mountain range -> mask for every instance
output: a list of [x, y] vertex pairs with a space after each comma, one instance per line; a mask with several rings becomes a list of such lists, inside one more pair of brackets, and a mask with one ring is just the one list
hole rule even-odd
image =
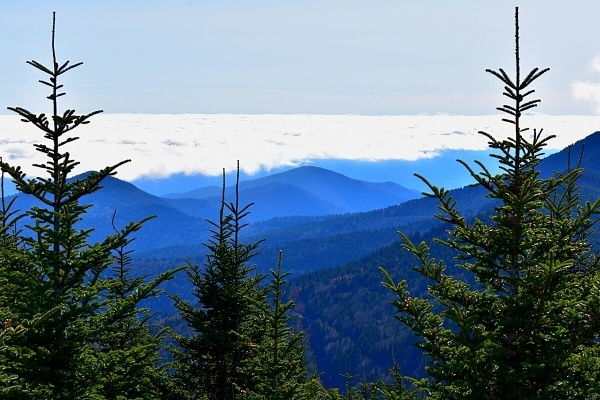
[[[218, 218], [223, 189], [215, 186], [204, 187], [185, 193], [172, 193], [163, 197], [154, 196], [137, 188], [132, 184], [111, 176], [103, 181], [103, 189], [87, 197], [85, 201], [93, 205], [89, 210], [81, 226], [85, 228], [95, 228], [91, 240], [98, 240], [113, 232], [112, 222], [113, 216], [117, 228], [151, 215], [157, 216], [146, 223], [133, 247], [136, 251], [151, 251], [156, 254], [163, 248], [186, 246], [197, 246], [208, 238], [208, 221]], [[377, 183], [355, 180], [325, 169], [316, 167], [300, 167], [288, 171], [257, 179], [239, 182], [239, 197], [241, 204], [254, 203], [246, 220], [249, 223], [284, 217], [311, 217], [352, 213], [382, 208], [420, 197], [419, 193], [391, 182]], [[16, 209], [25, 210], [37, 205], [31, 196], [19, 195], [15, 205]], [[232, 202], [236, 185], [228, 185], [225, 190], [226, 202]]]
[[[413, 261], [400, 249], [397, 231], [402, 231], [419, 240], [431, 241], [432, 237], [444, 237], [447, 227], [432, 216], [438, 212], [436, 200], [391, 182], [377, 183], [358, 180], [319, 167], [300, 167], [258, 179], [241, 181], [239, 187], [240, 204], [253, 203], [241, 240], [251, 242], [266, 239], [260, 246], [260, 253], [252, 261], [263, 274], [276, 266], [279, 252], [283, 251], [283, 269], [292, 272], [288, 295], [296, 300], [301, 326], [308, 334], [310, 349], [327, 384], [340, 386], [340, 374], [347, 373], [350, 364], [353, 371], [380, 373], [390, 367], [393, 359], [402, 363], [405, 373], [411, 373], [422, 368], [423, 358], [411, 347], [412, 334], [393, 318], [392, 296], [382, 288], [378, 266], [384, 266], [396, 280], [407, 279], [416, 295], [426, 292], [426, 283], [411, 268]], [[116, 228], [151, 215], [158, 216], [145, 223], [134, 243], [134, 267], [139, 275], [153, 274], [186, 262], [202, 264], [204, 259], [204, 243], [208, 240], [209, 226], [206, 220], [217, 220], [223, 188], [209, 186], [182, 193], [172, 193], [159, 197], [140, 190], [132, 184], [110, 176], [103, 182], [104, 188], [83, 200], [92, 205], [80, 227], [94, 227], [92, 241], [113, 233], [113, 214]], [[579, 165], [584, 168], [580, 192], [583, 200], [600, 197], [600, 131], [571, 146], [542, 160], [539, 170], [543, 177]], [[494, 205], [483, 187], [467, 186], [450, 191], [462, 213], [468, 217], [485, 217]], [[184, 273], [166, 285], [165, 291], [185, 297], [191, 293]], [[169, 298], [161, 297], [150, 304], [162, 317], [174, 311]], [[26, 195], [18, 195], [16, 208], [25, 210], [35, 205]], [[235, 201], [235, 186], [230, 183], [225, 189], [226, 202]], [[433, 255], [452, 261], [452, 255], [434, 246]], [[431, 182], [435, 185], [435, 176], [430, 176]], [[594, 243], [600, 239], [593, 235]]]
[[[420, 193], [403, 187], [393, 182], [375, 183], [349, 178], [341, 174], [322, 168], [311, 166], [304, 166], [256, 179], [241, 181], [239, 185], [239, 194], [242, 201], [255, 203], [252, 213], [252, 220], [263, 220], [278, 216], [304, 215], [309, 216], [339, 214], [366, 211], [385, 207], [420, 197]], [[222, 188], [215, 186], [209, 186], [182, 193], [165, 194], [163, 197], [174, 199], [190, 198], [220, 200]], [[226, 198], [232, 198], [235, 188], [234, 184], [226, 188]]]

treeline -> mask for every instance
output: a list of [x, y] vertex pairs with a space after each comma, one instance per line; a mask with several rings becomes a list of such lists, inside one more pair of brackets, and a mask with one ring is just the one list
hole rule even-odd
[[[92, 230], [79, 228], [87, 213], [86, 196], [101, 190], [102, 182], [129, 159], [74, 180], [69, 179], [78, 163], [67, 150], [69, 143], [79, 139], [70, 132], [102, 111], [79, 115], [73, 110], [58, 111], [62, 75], [81, 64], [56, 61], [54, 22], [52, 32], [52, 66], [27, 61], [47, 77], [39, 81], [50, 90], [51, 114], [36, 114], [18, 106], [8, 108], [41, 131], [45, 140], [34, 147], [47, 158], [38, 177], [29, 179], [20, 168], [1, 159], [2, 184], [6, 173], [22, 196], [34, 196], [40, 205], [20, 213], [2, 192], [0, 223], [0, 397], [10, 399], [404, 399], [423, 397], [435, 399], [600, 399], [600, 261], [589, 242], [600, 211], [600, 200], [582, 202], [577, 184], [583, 173], [575, 153], [564, 170], [549, 177], [541, 175], [539, 166], [543, 149], [551, 138], [538, 131], [526, 135], [521, 116], [539, 104], [530, 85], [549, 70], [536, 68], [522, 76], [520, 69], [518, 8], [515, 29], [516, 74], [513, 79], [503, 69], [487, 71], [500, 80], [510, 104], [499, 108], [514, 131], [507, 139], [499, 140], [484, 132], [502, 172], [492, 175], [483, 163], [463, 164], [493, 208], [488, 216], [462, 213], [448, 191], [423, 179], [437, 205], [436, 217], [451, 228], [435, 237], [442, 250], [435, 254], [421, 237], [401, 233], [403, 253], [412, 253], [417, 264], [409, 278], [416, 283], [410, 290], [406, 279], [396, 282], [394, 266], [406, 267], [406, 259], [391, 265], [382, 259], [379, 277], [398, 318], [413, 334], [418, 348], [424, 352], [424, 374], [415, 372], [408, 389], [400, 371], [405, 359], [397, 359], [386, 374], [358, 374], [350, 367], [344, 375], [346, 387], [325, 389], [311, 359], [299, 313], [304, 296], [329, 296], [333, 287], [345, 294], [372, 286], [376, 278], [356, 267], [344, 275], [323, 273], [309, 294], [301, 286], [287, 287], [281, 252], [276, 267], [267, 274], [260, 273], [252, 263], [262, 242], [240, 240], [251, 205], [240, 204], [237, 192], [232, 199], [225, 198], [225, 182], [218, 218], [211, 222], [203, 265], [191, 263], [153, 275], [133, 275], [130, 246], [135, 234], [152, 216], [120, 226], [113, 217], [113, 234], [92, 243]], [[168, 294], [185, 326], [178, 331], [152, 325], [153, 311], [142, 304], [160, 294], [162, 285], [179, 273], [186, 274], [193, 292], [187, 299]], [[383, 335], [376, 328], [355, 334], [355, 341], [331, 341], [337, 355], [357, 351], [353, 343], [375, 341]], [[363, 307], [377, 308], [379, 304], [357, 304], [344, 294], [329, 314], [360, 315]], [[316, 320], [311, 329], [321, 329], [333, 338], [338, 333]], [[352, 330], [352, 320], [340, 321], [344, 329]], [[357, 280], [365, 280], [365, 287], [355, 287]], [[327, 348], [316, 355], [326, 357]], [[376, 327], [377, 320], [365, 320]], [[165, 363], [165, 350], [171, 359]]]

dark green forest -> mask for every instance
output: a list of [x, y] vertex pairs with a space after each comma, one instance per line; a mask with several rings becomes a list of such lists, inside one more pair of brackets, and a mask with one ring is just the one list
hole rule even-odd
[[[202, 238], [201, 250], [172, 248], [177, 263], [146, 254], [142, 264], [131, 247], [137, 236], [156, 216], [112, 212], [110, 234], [99, 238], [86, 219], [93, 206], [89, 201], [128, 159], [76, 177], [77, 155], [67, 151], [80, 125], [91, 123], [100, 110], [80, 114], [60, 108], [63, 75], [83, 64], [57, 60], [55, 17], [52, 21], [52, 65], [26, 61], [45, 77], [39, 81], [48, 90], [51, 113], [36, 114], [23, 107], [7, 107], [41, 134], [35, 149], [46, 157], [37, 177], [27, 177], [20, 167], [0, 158], [2, 202], [0, 212], [0, 391], [2, 399], [407, 399], [600, 399], [600, 279], [595, 228], [600, 207], [598, 171], [582, 169], [589, 157], [583, 145], [565, 149], [567, 156], [543, 162], [543, 150], [554, 136], [526, 126], [526, 112], [540, 105], [532, 85], [550, 70], [536, 68], [523, 74], [520, 67], [519, 8], [515, 10], [515, 71], [485, 70], [501, 83], [506, 104], [499, 107], [508, 132], [502, 139], [483, 132], [492, 153], [490, 162], [461, 163], [474, 180], [472, 187], [449, 191], [418, 175], [429, 189], [424, 199], [356, 216], [298, 217], [248, 224], [253, 205], [239, 196], [239, 168], [234, 192], [227, 192], [224, 170], [220, 206], [202, 232], [184, 232]], [[16, 209], [16, 198], [4, 196], [4, 181], [11, 179], [20, 196], [31, 196], [37, 204], [26, 210]], [[291, 276], [285, 264], [306, 265]], [[268, 238], [263, 236], [273, 224], [282, 228]], [[166, 299], [170, 305], [169, 313], [155, 307]], [[490, 173], [489, 163], [499, 164], [501, 173]], [[308, 253], [321, 259], [321, 264], [309, 262]], [[326, 268], [335, 259], [339, 267]]]

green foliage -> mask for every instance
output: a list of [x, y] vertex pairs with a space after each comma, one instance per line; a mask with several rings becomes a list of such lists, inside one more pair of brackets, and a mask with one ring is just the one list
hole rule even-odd
[[306, 360], [306, 346], [303, 333], [291, 327], [293, 319], [298, 316], [291, 315], [295, 305], [293, 300], [283, 301], [283, 289], [286, 282], [284, 278], [291, 273], [281, 273], [282, 254], [280, 254], [277, 270], [270, 270], [272, 279], [267, 288], [269, 299], [262, 299], [254, 304], [255, 308], [252, 314], [253, 324], [264, 327], [264, 333], [259, 343], [254, 346], [254, 356], [244, 362], [244, 367], [256, 382], [253, 392], [247, 392], [247, 399], [289, 400], [312, 399], [306, 389], [310, 385]]
[[364, 374], [357, 385], [355, 382], [359, 375], [353, 374], [352, 371], [342, 375], [346, 380], [346, 384], [345, 393], [340, 393], [339, 388], [326, 389], [317, 381], [319, 390], [313, 394], [312, 399], [333, 400], [415, 400], [419, 398], [416, 389], [407, 389], [403, 383], [403, 377], [399, 369], [399, 365], [395, 363], [391, 371], [392, 382], [387, 382], [380, 378], [373, 381], [369, 380]]
[[[0, 181], [0, 193], [2, 200], [0, 215], [0, 286], [5, 296], [13, 299], [14, 304], [25, 303], [28, 299], [22, 295], [23, 291], [21, 286], [23, 275], [18, 271], [14, 271], [13, 265], [21, 265], [18, 260], [22, 260], [26, 253], [18, 246], [19, 240], [16, 234], [16, 222], [19, 217], [14, 217], [17, 211], [13, 211], [14, 199], [7, 203], [5, 198], [4, 185], [4, 172], [1, 172]], [[11, 343], [26, 331], [25, 326], [31, 328], [36, 326], [41, 318], [37, 317], [32, 320], [26, 320], [22, 318], [13, 320], [13, 314], [7, 304], [2, 304], [0, 311], [2, 317], [0, 329], [0, 354], [19, 353], [23, 356], [28, 356], [21, 352], [19, 346], [15, 346]], [[0, 365], [0, 394], [4, 395], [13, 392], [30, 393], [17, 381], [18, 377], [11, 373], [11, 366], [5, 362]]]
[[[505, 121], [514, 127], [514, 136], [501, 141], [484, 132], [503, 172], [492, 176], [483, 163], [477, 162], [482, 172], [476, 173], [469, 165], [463, 164], [496, 205], [488, 224], [479, 219], [469, 220], [463, 216], [447, 190], [435, 186], [422, 178], [431, 190], [430, 196], [439, 201], [437, 218], [454, 226], [448, 239], [436, 241], [456, 252], [456, 266], [450, 266], [431, 257], [429, 246], [424, 243], [415, 244], [403, 233], [403, 247], [416, 255], [421, 264], [415, 269], [430, 280], [429, 299], [414, 297], [408, 292], [406, 280], [397, 284], [384, 269], [385, 286], [397, 294], [394, 304], [399, 314], [397, 318], [422, 337], [417, 344], [431, 358], [427, 373], [432, 377], [415, 383], [428, 391], [431, 398], [512, 399], [586, 399], [599, 397], [600, 361], [597, 344], [600, 327], [600, 282], [597, 256], [590, 252], [588, 239], [600, 206], [600, 200], [581, 204], [576, 184], [583, 170], [568, 165], [568, 172], [541, 179], [538, 168], [543, 149], [552, 136], [543, 137], [541, 131], [525, 136], [527, 129], [521, 126], [523, 113], [536, 106], [540, 100], [528, 100], [533, 91], [529, 86], [549, 69], [534, 68], [523, 80], [520, 75], [518, 9], [516, 15], [516, 77], [512, 80], [504, 70], [487, 70], [503, 82], [504, 94], [514, 103], [497, 108], [510, 116]], [[455, 267], [464, 274], [454, 275]]]
[[192, 331], [192, 335], [173, 334], [178, 346], [173, 348], [175, 374], [173, 381], [180, 397], [195, 399], [219, 399], [236, 398], [282, 400], [316, 399], [325, 392], [316, 376], [310, 376], [306, 363], [306, 346], [303, 334], [292, 327], [294, 300], [284, 301], [285, 278], [290, 273], [282, 273], [281, 252], [277, 270], [270, 270], [272, 281], [265, 287], [260, 286], [265, 277], [256, 273], [255, 267], [247, 266], [257, 252], [260, 241], [249, 245], [240, 243], [239, 234], [244, 225], [241, 220], [248, 214], [250, 205], [240, 208], [237, 190], [234, 203], [226, 203], [225, 198], [225, 184], [223, 180], [222, 204], [218, 222], [210, 222], [213, 227], [211, 241], [206, 245], [209, 251], [203, 270], [196, 266], [191, 266], [188, 275], [194, 287], [193, 293], [198, 301], [198, 306], [175, 296], [175, 304]]
[[[165, 271], [152, 280], [148, 276], [132, 277], [130, 269], [132, 251], [125, 248], [133, 239], [128, 238], [123, 245], [116, 249], [116, 257], [110, 276], [105, 279], [107, 289], [105, 298], [110, 302], [105, 310], [93, 319], [96, 329], [102, 332], [94, 344], [94, 350], [88, 366], [85, 370], [90, 381], [94, 375], [100, 377], [97, 390], [101, 398], [110, 399], [152, 398], [161, 399], [168, 393], [167, 364], [160, 365], [159, 351], [166, 336], [164, 329], [153, 329], [149, 321], [154, 314], [148, 308], [138, 308], [140, 301], [160, 295], [159, 285], [174, 276], [182, 268]], [[151, 218], [145, 218], [141, 223]], [[115, 231], [119, 233], [118, 229], [114, 227]]]
[[194, 332], [193, 336], [174, 335], [179, 347], [174, 349], [173, 354], [175, 361], [175, 381], [184, 398], [233, 399], [240, 392], [250, 390], [250, 381], [241, 364], [253, 354], [253, 348], [264, 334], [262, 325], [255, 325], [252, 316], [254, 304], [264, 298], [265, 292], [258, 287], [263, 276], [250, 274], [255, 270], [247, 264], [256, 253], [259, 242], [248, 245], [240, 243], [239, 236], [241, 229], [245, 226], [242, 222], [251, 204], [240, 209], [237, 191], [234, 203], [225, 203], [225, 182], [223, 182], [222, 203], [218, 222], [210, 222], [213, 228], [211, 239], [206, 245], [209, 252], [206, 259], [204, 271], [198, 265], [191, 265], [188, 271], [189, 278], [194, 286], [193, 294], [199, 302], [199, 306], [175, 296], [175, 305]]
[[[89, 206], [79, 203], [82, 198], [101, 189], [101, 182], [127, 160], [92, 173], [79, 180], [69, 179], [78, 164], [65, 148], [78, 137], [70, 136], [71, 131], [81, 125], [89, 123], [89, 119], [101, 110], [78, 116], [73, 109], [58, 113], [58, 99], [65, 94], [59, 81], [60, 76], [82, 64], [58, 63], [54, 46], [55, 29], [53, 19], [52, 42], [53, 65], [49, 68], [33, 60], [28, 63], [49, 77], [39, 82], [51, 89], [52, 115], [36, 114], [20, 107], [9, 108], [42, 132], [48, 144], [34, 144], [35, 149], [47, 158], [46, 163], [33, 165], [43, 171], [38, 178], [28, 179], [19, 166], [12, 166], [0, 159], [0, 169], [12, 178], [20, 196], [34, 196], [38, 205], [27, 211], [21, 220], [29, 222], [22, 231], [16, 230], [16, 216], [3, 201], [0, 259], [0, 310], [5, 330], [0, 334], [6, 346], [0, 347], [0, 363], [9, 379], [1, 379], [2, 398], [72, 399], [77, 398], [161, 398], [149, 389], [152, 378], [158, 376], [154, 366], [157, 360], [160, 335], [152, 335], [147, 324], [148, 318], [137, 306], [140, 301], [157, 294], [157, 285], [173, 276], [176, 271], [168, 271], [146, 284], [145, 278], [130, 279], [126, 267], [128, 261], [122, 250], [130, 241], [129, 236], [141, 228], [142, 221], [133, 223], [98, 243], [89, 243], [90, 230], [78, 229], [78, 223], [83, 220]], [[116, 252], [121, 255], [117, 263], [121, 268], [114, 278], [108, 277]]]

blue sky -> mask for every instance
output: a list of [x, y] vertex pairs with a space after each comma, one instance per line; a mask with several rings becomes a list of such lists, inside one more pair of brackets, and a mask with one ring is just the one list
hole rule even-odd
[[[384, 164], [367, 169], [373, 181], [394, 180], [409, 187], [413, 185], [393, 172], [407, 160], [425, 160], [465, 151], [482, 151], [487, 144], [477, 133], [478, 129], [504, 136], [495, 108], [505, 102], [500, 82], [484, 70], [503, 68], [512, 74], [514, 63], [514, 3], [506, 1], [443, 0], [301, 1], [180, 1], [176, 0], [32, 1], [5, 1], [0, 4], [0, 115], [0, 144], [0, 156], [11, 159], [32, 175], [36, 156], [32, 146], [38, 140], [5, 107], [20, 106], [36, 112], [49, 112], [46, 88], [36, 81], [46, 77], [25, 63], [27, 59], [50, 63], [52, 12], [57, 11], [56, 42], [58, 60], [85, 63], [63, 77], [67, 93], [59, 107], [85, 112], [103, 108], [105, 115], [97, 116], [76, 146], [83, 171], [131, 157], [134, 161], [120, 170], [119, 177], [136, 182], [149, 182], [164, 187], [153, 192], [177, 191], [166, 187], [168, 176], [183, 190], [181, 177], [219, 174], [222, 169], [233, 170], [238, 159], [249, 177], [304, 164], [346, 165], [344, 172], [358, 170], [342, 160]], [[532, 128], [542, 128], [558, 137], [551, 145], [557, 150], [600, 129], [600, 95], [600, 2], [588, 0], [574, 2], [530, 0], [520, 6], [522, 68], [524, 72], [534, 67], [550, 67], [551, 71], [536, 82], [536, 94], [543, 99]], [[450, 187], [469, 183], [458, 179], [449, 181]], [[323, 120], [313, 115], [345, 116]], [[374, 122], [368, 116], [388, 116]]]
[[[24, 62], [33, 59], [46, 63], [50, 58], [51, 11], [57, 11], [57, 51], [60, 60], [83, 61], [85, 65], [69, 75], [65, 81], [72, 105], [84, 110], [101, 108], [110, 113], [295, 113], [392, 115], [447, 113], [469, 115], [487, 114], [501, 101], [498, 83], [483, 71], [487, 68], [512, 68], [514, 2], [503, 1], [379, 0], [227, 1], [129, 0], [79, 1], [24, 1], [4, 1], [0, 7], [0, 112], [6, 113], [6, 106], [19, 105], [42, 109], [43, 89], [35, 82], [41, 77]], [[523, 68], [552, 67], [536, 89], [544, 101], [545, 114], [595, 114], [600, 100], [595, 82], [600, 81], [600, 76], [590, 63], [600, 51], [599, 3], [595, 1], [530, 1], [520, 6]], [[592, 84], [576, 89], [576, 82]]]

